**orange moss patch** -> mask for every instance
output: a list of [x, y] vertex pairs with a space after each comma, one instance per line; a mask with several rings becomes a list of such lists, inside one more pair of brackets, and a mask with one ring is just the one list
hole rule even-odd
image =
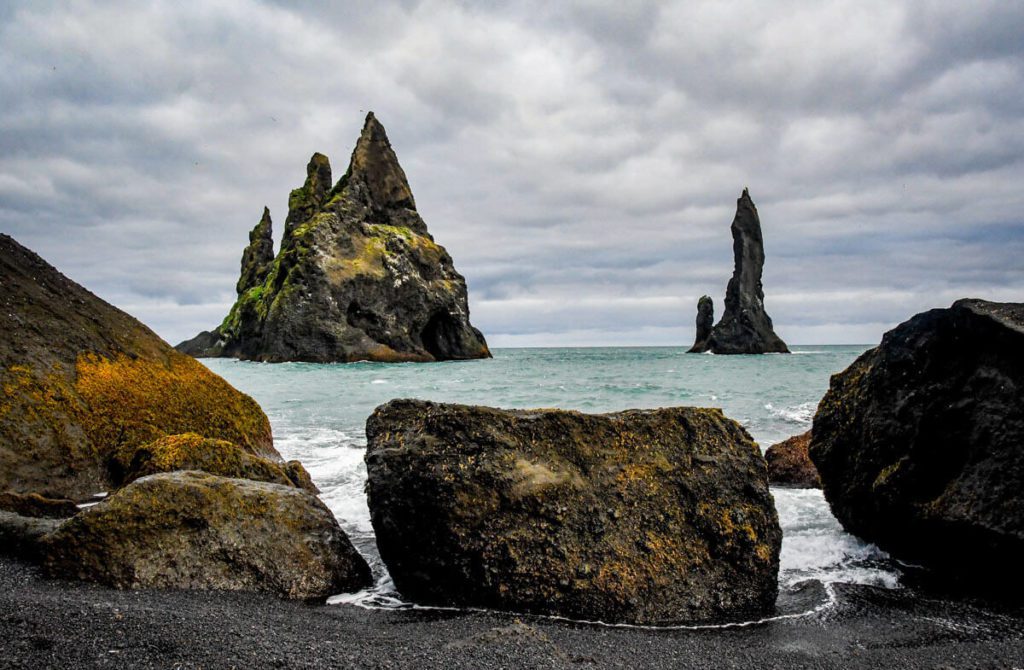
[[81, 416], [84, 429], [93, 445], [107, 453], [129, 446], [145, 444], [167, 434], [199, 433], [208, 437], [227, 440], [252, 454], [278, 457], [273, 448], [269, 421], [255, 401], [241, 393], [192, 358], [173, 352], [167, 364], [124, 356], [108, 359], [90, 353], [78, 358], [75, 389], [90, 410]]
[[246, 453], [239, 447], [229, 441], [205, 438], [195, 433], [186, 433], [166, 436], [141, 446], [124, 446], [113, 455], [113, 469], [119, 477], [115, 484], [124, 485], [141, 477], [156, 473], [183, 470], [198, 470], [221, 476], [269, 482], [289, 486], [295, 485], [281, 466], [266, 459]]

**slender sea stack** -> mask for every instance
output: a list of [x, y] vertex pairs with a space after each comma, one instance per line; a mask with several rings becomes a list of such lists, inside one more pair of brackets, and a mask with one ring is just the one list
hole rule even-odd
[[698, 302], [698, 312], [696, 322], [696, 333], [694, 345], [689, 351], [697, 353], [705, 351], [712, 332], [714, 320], [714, 306], [713, 301], [709, 296], [705, 295], [700, 298]]
[[275, 362], [286, 361], [335, 362], [364, 360], [387, 361], [427, 361], [491, 357], [483, 335], [470, 324], [466, 284], [443, 247], [435, 243], [418, 212], [411, 189], [384, 130], [371, 111], [367, 117], [345, 175], [334, 186], [328, 157], [318, 153], [309, 160], [305, 184], [291, 193], [281, 250], [273, 257], [269, 211], [250, 235], [250, 243], [243, 255], [237, 301], [221, 325], [177, 346], [178, 350], [194, 356], [218, 356]]
[[701, 353], [708, 351], [718, 354], [740, 354], [789, 353], [788, 346], [774, 333], [772, 321], [764, 309], [763, 299], [762, 272], [765, 259], [761, 227], [757, 210], [746, 188], [737, 202], [737, 211], [731, 226], [735, 264], [733, 276], [728, 284], [723, 317], [702, 342], [700, 328], [704, 297], [698, 305], [698, 337], [690, 352]]

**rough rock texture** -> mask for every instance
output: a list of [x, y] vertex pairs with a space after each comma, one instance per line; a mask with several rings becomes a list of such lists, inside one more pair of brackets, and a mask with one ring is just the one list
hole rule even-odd
[[35, 493], [24, 494], [7, 491], [0, 493], [0, 510], [8, 511], [26, 517], [61, 519], [75, 515], [79, 510], [76, 504], [68, 499], [55, 499], [47, 498]]
[[251, 453], [276, 459], [269, 421], [256, 403], [193, 359], [175, 351], [136, 319], [108, 304], [74, 282], [8, 236], [0, 234], [0, 333], [0, 389], [0, 490], [41, 493], [48, 497], [82, 499], [110, 487], [106, 461], [117, 448], [149, 442], [163, 435], [195, 431], [209, 437], [232, 441]]
[[269, 209], [265, 207], [260, 221], [249, 234], [249, 244], [244, 250], [241, 262], [241, 272], [239, 280], [236, 286], [237, 293], [241, 295], [251, 289], [264, 283], [271, 269], [274, 259], [272, 225]]
[[377, 408], [367, 423], [368, 503], [380, 553], [400, 593], [419, 603], [474, 606], [614, 622], [657, 623], [712, 620], [769, 613], [775, 604], [781, 532], [768, 486], [765, 462], [746, 431], [715, 409], [676, 408], [592, 415], [556, 410], [514, 411], [398, 399]]
[[33, 560], [38, 559], [40, 541], [49, 533], [56, 529], [62, 522], [57, 519], [21, 515], [14, 512], [0, 510], [0, 553], [24, 559]]
[[846, 370], [832, 377], [830, 388], [820, 404], [813, 424], [810, 454], [821, 475], [825, 494], [835, 515], [849, 531], [908, 561], [949, 571], [969, 580], [993, 580], [1003, 588], [1020, 588], [1020, 566], [1024, 564], [1024, 332], [1024, 305], [961, 299], [950, 308], [923, 312], [885, 334], [880, 345], [863, 354]]
[[707, 344], [712, 332], [714, 321], [714, 308], [713, 299], [706, 295], [700, 298], [698, 302], [698, 312], [696, 320], [696, 332], [694, 345], [691, 347], [690, 352], [699, 353], [707, 350]]
[[321, 492], [313, 481], [311, 475], [301, 463], [297, 460], [286, 461], [283, 467], [285, 474], [293, 485], [304, 490], [318, 496]]
[[309, 480], [307, 486], [300, 486], [294, 482], [288, 470], [298, 473], [296, 466], [306, 472], [297, 461], [293, 461], [287, 466], [246, 452], [236, 445], [228, 441], [205, 438], [195, 433], [187, 433], [162, 437], [150, 443], [122, 448], [114, 454], [111, 464], [112, 483], [116, 486], [122, 486], [142, 477], [157, 473], [184, 470], [196, 470], [220, 476], [262, 481], [303, 488], [314, 494], [318, 492]]
[[768, 467], [769, 483], [805, 488], [821, 488], [821, 481], [817, 471], [808, 454], [808, 449], [811, 437], [811, 432], [807, 431], [769, 447], [765, 453], [765, 457]]
[[758, 213], [746, 188], [737, 202], [737, 211], [731, 226], [734, 255], [734, 273], [728, 284], [725, 300], [725, 309], [721, 319], [701, 346], [697, 342], [690, 351], [696, 353], [708, 351], [718, 354], [790, 353], [787, 346], [774, 332], [772, 321], [765, 310], [763, 302], [762, 272], [765, 258], [762, 233]]
[[445, 249], [434, 242], [416, 208], [414, 198], [383, 127], [371, 113], [366, 120], [345, 174], [332, 188], [330, 163], [325, 155], [315, 154], [308, 165], [306, 183], [291, 193], [282, 246], [262, 283], [239, 282], [240, 296], [221, 326], [178, 345], [179, 350], [197, 356], [225, 356], [264, 361], [425, 361], [490, 357], [483, 335], [470, 325], [466, 285]]
[[200, 472], [159, 473], [136, 481], [98, 504], [81, 512], [41, 540], [45, 571], [52, 576], [83, 579], [121, 588], [173, 588], [269, 591], [288, 598], [315, 599], [368, 586], [372, 582], [369, 568], [321, 500], [297, 488], [247, 480], [223, 478]]

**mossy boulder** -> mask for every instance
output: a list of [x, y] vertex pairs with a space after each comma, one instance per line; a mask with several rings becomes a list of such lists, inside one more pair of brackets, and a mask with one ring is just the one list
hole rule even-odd
[[821, 488], [821, 482], [818, 472], [810, 458], [808, 452], [812, 432], [808, 431], [802, 434], [791, 437], [768, 448], [765, 453], [770, 483], [779, 485], [806, 488]]
[[470, 606], [616, 622], [659, 624], [722, 620], [761, 615], [774, 611], [781, 533], [761, 453], [744, 429], [715, 409], [674, 408], [593, 415], [557, 410], [516, 411], [398, 399], [377, 408], [367, 422], [368, 503], [380, 553], [400, 593], [422, 604]]
[[34, 493], [18, 493], [11, 491], [0, 492], [0, 510], [12, 512], [22, 516], [37, 518], [63, 519], [75, 515], [79, 510], [78, 505], [69, 499], [53, 499]]
[[222, 477], [194, 471], [157, 474], [139, 479], [59, 526], [41, 541], [44, 571], [53, 576], [93, 581], [119, 588], [163, 588], [267, 591], [292, 599], [322, 599], [332, 594], [357, 590], [371, 584], [370, 570], [325, 505], [315, 496], [291, 486]]
[[269, 421], [256, 402], [193, 359], [174, 350], [136, 319], [101, 300], [8, 236], [0, 234], [0, 331], [17, 335], [0, 339], [0, 489], [37, 493], [56, 498], [82, 499], [111, 486], [107, 465], [112, 454], [119, 449], [147, 443], [165, 435], [192, 432], [231, 442], [252, 454], [276, 460]]
[[470, 324], [466, 284], [446, 250], [434, 241], [418, 212], [413, 195], [383, 126], [369, 113], [344, 176], [333, 186], [330, 162], [324, 154], [315, 153], [307, 165], [306, 183], [291, 192], [282, 244], [276, 256], [271, 257], [270, 216], [266, 209], [243, 254], [237, 301], [219, 326], [177, 346], [180, 351], [199, 357], [221, 356], [274, 362], [287, 361], [336, 362], [365, 360], [384, 361], [427, 361], [491, 357], [483, 335]]
[[907, 561], [939, 570], [945, 582], [960, 581], [968, 585], [994, 585], [1002, 592], [1021, 592], [1019, 573], [1024, 557], [1024, 304], [961, 299], [948, 308], [922, 312], [884, 335], [879, 346], [864, 353], [844, 371], [832, 377], [830, 386], [815, 415], [809, 452], [821, 476], [826, 497], [833, 512], [847, 530]]
[[[301, 465], [296, 461], [283, 464], [250, 454], [230, 441], [206, 438], [194, 433], [166, 436], [144, 445], [123, 447], [116, 452], [111, 463], [112, 476], [116, 485], [122, 486], [142, 477], [157, 473], [184, 470], [197, 470], [220, 476], [247, 479], [303, 488], [315, 494], [319, 492]], [[299, 472], [306, 474], [304, 480]]]

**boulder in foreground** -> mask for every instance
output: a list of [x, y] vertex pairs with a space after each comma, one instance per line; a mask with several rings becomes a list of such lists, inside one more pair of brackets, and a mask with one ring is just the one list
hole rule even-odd
[[280, 458], [272, 445], [270, 422], [253, 399], [241, 393], [194, 359], [177, 352], [136, 319], [98, 298], [8, 236], [0, 236], [0, 341], [0, 489], [21, 493], [36, 492], [52, 498], [83, 499], [112, 486], [106, 465], [116, 450], [150, 442], [162, 436], [193, 431], [212, 438], [227, 440], [251, 453], [273, 459]]
[[948, 309], [937, 309], [919, 314], [885, 334], [880, 345], [863, 354], [846, 370], [834, 376], [814, 419], [810, 455], [820, 473], [831, 509], [847, 530], [908, 561], [938, 569], [965, 582], [991, 582], [1020, 591], [1020, 570], [1024, 557], [1024, 304], [961, 300]]
[[655, 624], [719, 620], [772, 612], [776, 597], [781, 533], [761, 453], [744, 429], [715, 409], [676, 408], [593, 415], [557, 410], [514, 411], [398, 399], [377, 408], [367, 423], [368, 502], [380, 552], [400, 593], [424, 604], [474, 606], [612, 622]]
[[100, 503], [81, 512], [41, 540], [45, 570], [54, 576], [94, 581], [118, 588], [169, 588], [268, 591], [291, 599], [320, 599], [336, 593], [358, 590], [371, 584], [370, 568], [352, 545], [328, 509], [318, 498], [294, 487], [223, 477], [192, 471], [157, 474], [137, 480]]
[[808, 431], [802, 434], [791, 437], [768, 448], [765, 453], [768, 469], [769, 483], [774, 484], [804, 488], [821, 488], [821, 481], [816, 468], [808, 455], [811, 433]]

